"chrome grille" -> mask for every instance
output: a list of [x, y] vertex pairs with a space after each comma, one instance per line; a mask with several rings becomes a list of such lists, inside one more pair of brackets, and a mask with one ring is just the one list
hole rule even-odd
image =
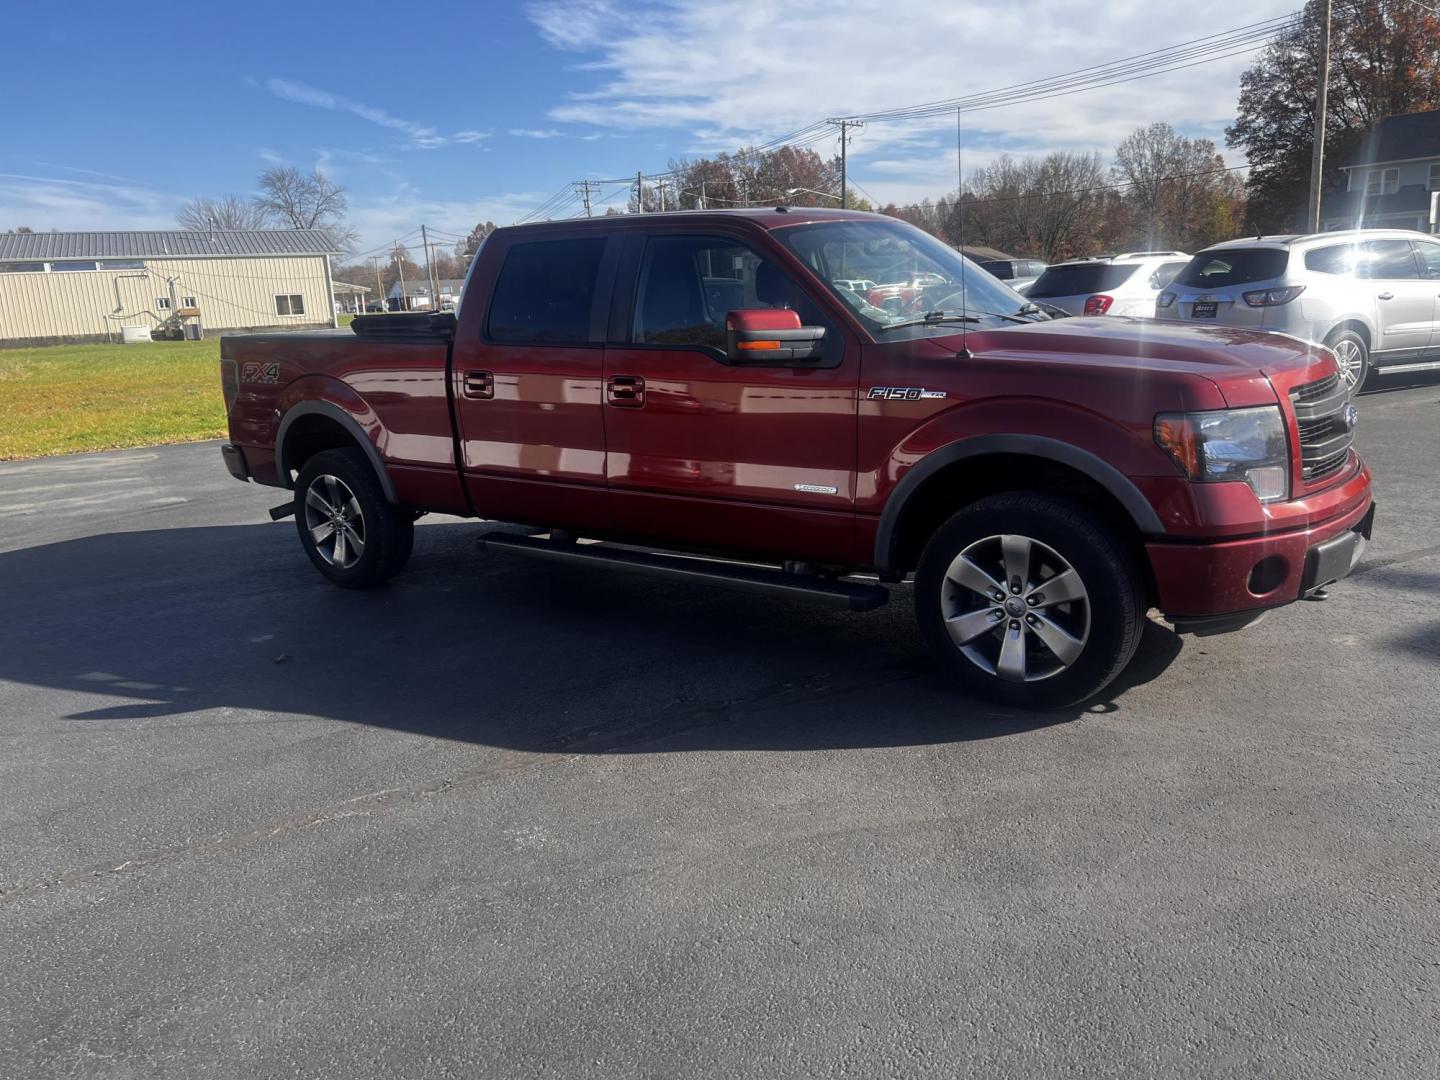
[[1313, 483], [1342, 469], [1347, 461], [1353, 434], [1347, 415], [1350, 403], [1348, 394], [1338, 375], [1332, 375], [1320, 380], [1293, 388], [1289, 394], [1296, 417], [1302, 462], [1302, 480]]

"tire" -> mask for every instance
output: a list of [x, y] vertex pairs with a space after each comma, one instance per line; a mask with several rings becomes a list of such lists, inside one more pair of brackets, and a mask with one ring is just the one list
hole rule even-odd
[[358, 448], [324, 450], [309, 459], [299, 473], [294, 491], [295, 519], [300, 542], [313, 565], [329, 581], [346, 588], [363, 588], [378, 585], [402, 570], [413, 551], [414, 517], [408, 510], [390, 505], [365, 454]]
[[[1059, 709], [1090, 698], [1111, 682], [1130, 662], [1142, 636], [1146, 608], [1141, 577], [1132, 555], [1110, 527], [1069, 499], [1042, 493], [1020, 492], [987, 497], [956, 513], [937, 530], [924, 549], [914, 581], [916, 612], [923, 638], [939, 666], [975, 696], [1026, 709]], [[1018, 590], [1008, 570], [1024, 565]]]
[[1357, 395], [1363, 387], [1371, 369], [1368, 349], [1363, 339], [1352, 330], [1342, 330], [1333, 333], [1326, 339], [1325, 346], [1335, 352], [1339, 361], [1342, 380], [1348, 384], [1347, 391], [1351, 398]]

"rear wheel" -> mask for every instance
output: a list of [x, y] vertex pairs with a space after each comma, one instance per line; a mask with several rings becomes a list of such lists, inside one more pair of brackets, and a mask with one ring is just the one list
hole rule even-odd
[[921, 631], [939, 666], [974, 694], [1023, 708], [1059, 708], [1087, 699], [1102, 690], [1129, 663], [1140, 640], [1144, 619], [1143, 592], [1133, 558], [1109, 527], [1072, 501], [1041, 493], [1015, 493], [986, 498], [955, 514], [935, 533], [926, 547], [915, 576], [915, 600]]
[[368, 460], [359, 448], [325, 450], [309, 459], [301, 470], [295, 486], [295, 519], [301, 543], [312, 563], [329, 580], [344, 587], [361, 588], [379, 584], [400, 571], [407, 562], [413, 546], [414, 516], [408, 511], [389, 504]]
[[1341, 377], [1350, 396], [1354, 397], [1364, 385], [1370, 369], [1368, 349], [1363, 339], [1352, 330], [1341, 330], [1328, 337], [1325, 344], [1334, 352], [1339, 363]]

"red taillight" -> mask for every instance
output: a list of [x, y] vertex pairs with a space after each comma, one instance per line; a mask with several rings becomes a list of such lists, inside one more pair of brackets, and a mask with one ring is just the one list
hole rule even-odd
[[1300, 295], [1305, 289], [1304, 285], [1247, 292], [1242, 294], [1244, 300], [1247, 305], [1254, 307], [1278, 306], [1288, 303]]
[[1084, 307], [1084, 316], [1097, 316], [1106, 314], [1113, 303], [1113, 296], [1098, 293], [1087, 298]]

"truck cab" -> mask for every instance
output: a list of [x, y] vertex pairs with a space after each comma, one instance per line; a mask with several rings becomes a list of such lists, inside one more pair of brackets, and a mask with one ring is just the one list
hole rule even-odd
[[[1350, 446], [1355, 417], [1328, 350], [1280, 335], [1116, 317], [1055, 320], [940, 241], [902, 222], [866, 213], [784, 208], [624, 216], [497, 229], [474, 259], [458, 315], [357, 318], [353, 331], [224, 338], [221, 359], [232, 438], [224, 453], [235, 476], [290, 489], [301, 543], [321, 573], [342, 586], [376, 585], [404, 566], [415, 515], [432, 510], [530, 526], [533, 535], [492, 534], [486, 548], [628, 570], [679, 573], [872, 607], [908, 579], [922, 630], [939, 664], [971, 691], [1020, 706], [1053, 707], [1095, 695], [1131, 660], [1148, 609], [1197, 632], [1235, 627], [1339, 579], [1357, 562], [1373, 520], [1368, 471]], [[894, 284], [881, 306], [853, 288], [855, 280]]]

